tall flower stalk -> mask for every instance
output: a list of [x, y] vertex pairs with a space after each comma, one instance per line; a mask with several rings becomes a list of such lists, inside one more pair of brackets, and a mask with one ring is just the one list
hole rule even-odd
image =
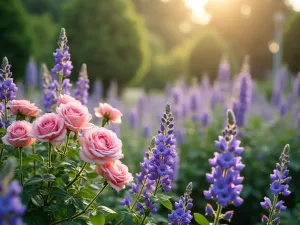
[[132, 185], [130, 192], [132, 196], [127, 196], [122, 202], [122, 204], [128, 207], [130, 213], [138, 211], [141, 217], [140, 224], [143, 225], [151, 211], [153, 213], [157, 212], [157, 208], [156, 204], [153, 200], [156, 196], [159, 190], [163, 190], [165, 192], [169, 192], [172, 188], [172, 181], [173, 183], [176, 168], [177, 156], [175, 149], [174, 125], [169, 102], [166, 106], [166, 110], [161, 120], [161, 125], [157, 135], [153, 138], [150, 146], [145, 154], [144, 161], [140, 164], [142, 171], [136, 175], [136, 183]]
[[210, 164], [212, 168], [212, 172], [206, 174], [207, 181], [211, 184], [208, 191], [204, 191], [204, 195], [207, 200], [215, 200], [217, 204], [217, 208], [215, 211], [210, 204], [207, 204], [206, 209], [206, 214], [214, 217], [213, 225], [218, 225], [220, 220], [223, 219], [230, 221], [233, 215], [233, 211], [228, 211], [223, 214], [223, 208], [224, 208], [231, 204], [239, 206], [243, 203], [243, 199], [239, 197], [243, 187], [242, 183], [243, 179], [240, 175], [241, 170], [246, 166], [241, 163], [241, 156], [244, 149], [238, 145], [240, 145], [240, 141], [236, 139], [237, 130], [234, 113], [230, 110], [227, 111], [227, 126], [224, 128], [222, 136], [219, 136], [219, 139], [216, 143], [216, 147], [220, 151], [215, 153], [215, 157], [209, 160], [209, 164]]
[[289, 183], [292, 178], [288, 176], [289, 172], [288, 167], [290, 161], [289, 160], [289, 156], [290, 146], [287, 144], [284, 148], [282, 153], [279, 159], [279, 163], [276, 164], [276, 168], [273, 170], [273, 174], [270, 175], [270, 176], [272, 183], [270, 187], [270, 189], [273, 195], [273, 202], [271, 202], [271, 199], [267, 197], [264, 197], [264, 202], [260, 203], [263, 209], [267, 209], [269, 211], [269, 215], [268, 216], [264, 215], [262, 217], [262, 222], [266, 223], [268, 225], [276, 225], [280, 223], [280, 217], [276, 216], [278, 213], [286, 211], [287, 206], [284, 206], [284, 201], [278, 199], [280, 195], [287, 196], [289, 196], [291, 192], [288, 190], [289, 186], [287, 183]]
[[75, 99], [79, 100], [82, 104], [87, 105], [88, 101], [89, 80], [88, 77], [87, 68], [86, 64], [82, 64], [82, 65], [78, 80], [76, 83], [76, 88], [73, 94], [73, 95], [75, 98]]
[[[60, 36], [58, 42], [58, 47], [53, 55], [55, 61], [55, 65], [53, 69], [50, 71], [54, 74], [57, 74], [59, 82], [58, 83], [58, 87], [57, 92], [58, 90], [58, 95], [62, 94], [63, 90], [64, 91], [66, 95], [67, 89], [66, 87], [70, 88], [69, 87], [69, 79], [68, 79], [64, 79], [66, 78], [69, 77], [73, 68], [72, 63], [70, 59], [69, 47], [67, 45], [67, 38], [66, 33], [64, 28], [62, 28], [60, 34]], [[65, 84], [65, 88], [64, 89], [63, 84]]]

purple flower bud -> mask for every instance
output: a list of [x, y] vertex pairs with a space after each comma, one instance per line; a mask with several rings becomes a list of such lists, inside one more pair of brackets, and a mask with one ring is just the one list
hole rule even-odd
[[265, 214], [264, 216], [263, 214], [262, 219], [261, 221], [265, 223], [268, 222], [269, 219], [268, 218]]
[[214, 212], [214, 211], [213, 207], [209, 204], [207, 203], [206, 207], [205, 208], [206, 215], [212, 216]]
[[224, 215], [224, 219], [230, 221], [232, 219], [234, 212], [235, 211], [227, 211]]

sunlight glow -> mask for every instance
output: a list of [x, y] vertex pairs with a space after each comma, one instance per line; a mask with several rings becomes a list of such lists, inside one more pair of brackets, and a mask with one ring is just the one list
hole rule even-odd
[[295, 11], [300, 11], [300, 0], [289, 0], [289, 4], [292, 6]]
[[269, 51], [274, 54], [278, 52], [280, 49], [280, 47], [278, 43], [273, 40], [271, 41], [270, 41], [268, 45], [269, 47]]
[[204, 25], [208, 24], [211, 18], [211, 15], [206, 12], [204, 8], [208, 1], [209, 0], [185, 0], [186, 5], [188, 8], [192, 10], [193, 14], [193, 21], [194, 21], [203, 25]]

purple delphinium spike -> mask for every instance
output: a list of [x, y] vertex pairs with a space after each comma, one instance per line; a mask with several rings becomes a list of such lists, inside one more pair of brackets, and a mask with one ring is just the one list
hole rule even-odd
[[289, 186], [288, 183], [289, 183], [291, 179], [292, 178], [288, 176], [289, 172], [288, 168], [289, 164], [289, 156], [290, 146], [287, 144], [284, 148], [284, 149], [279, 159], [279, 163], [276, 164], [276, 168], [273, 170], [273, 174], [270, 175], [271, 180], [272, 182], [270, 188], [271, 191], [274, 196], [273, 201], [272, 203], [269, 197], [264, 197], [264, 202], [260, 203], [262, 208], [268, 210], [269, 212], [269, 216], [263, 215], [262, 220], [262, 222], [266, 223], [268, 225], [276, 224], [276, 225], [280, 223], [280, 219], [279, 217], [273, 218], [281, 212], [287, 211], [286, 210], [286, 206], [284, 206], [284, 201], [280, 200], [278, 199], [280, 195], [287, 196], [289, 196], [291, 192], [288, 190]]
[[70, 84], [70, 79], [67, 78], [63, 80], [62, 85], [62, 90], [61, 94], [66, 95], [70, 95], [70, 90], [72, 86], [71, 82]]
[[169, 222], [168, 225], [188, 225], [190, 224], [193, 217], [191, 214], [191, 209], [193, 205], [193, 201], [191, 197], [190, 196], [192, 192], [192, 183], [189, 183], [183, 196], [181, 196], [178, 202], [175, 202], [175, 208], [176, 209], [172, 210], [172, 213], [168, 215]]
[[6, 107], [9, 100], [12, 100], [16, 98], [16, 94], [18, 89], [16, 85], [13, 80], [12, 76], [12, 72], [10, 70], [11, 66], [9, 63], [7, 58], [5, 57], [4, 56], [0, 70], [0, 100], [3, 104], [4, 107], [3, 120], [4, 123], [6, 128], [8, 127], [10, 123], [9, 122], [8, 113], [6, 109], [8, 107]]
[[251, 75], [249, 72], [249, 64], [248, 66], [247, 64], [243, 66], [243, 69], [238, 78], [236, 82], [237, 82], [236, 86], [237, 86], [236, 100], [233, 103], [232, 108], [236, 117], [236, 125], [240, 127], [246, 126], [247, 112], [250, 106], [252, 98], [252, 82]]
[[221, 61], [219, 65], [218, 74], [218, 78], [219, 82], [223, 83], [224, 82], [229, 82], [230, 78], [230, 71], [231, 73], [230, 64], [228, 62], [227, 58], [225, 57], [224, 56], [221, 60]]
[[72, 63], [70, 59], [69, 48], [67, 45], [67, 38], [66, 33], [64, 28], [62, 28], [60, 34], [60, 36], [58, 42], [58, 47], [53, 55], [55, 61], [55, 65], [54, 67], [51, 71], [53, 74], [57, 74], [59, 78], [59, 83], [58, 94], [59, 96], [62, 92], [63, 86], [62, 88], [63, 80], [64, 78], [69, 77], [73, 68]]
[[142, 171], [136, 175], [136, 182], [132, 186], [130, 193], [135, 196], [135, 200], [133, 203], [130, 197], [126, 197], [122, 202], [122, 204], [127, 206], [131, 212], [138, 210], [140, 214], [144, 214], [147, 210], [151, 210], [153, 213], [157, 211], [156, 205], [151, 198], [156, 196], [157, 193], [161, 188], [165, 193], [171, 190], [174, 177], [174, 166], [175, 168], [177, 154], [175, 150], [175, 139], [173, 133], [173, 126], [174, 128], [173, 118], [170, 111], [170, 104], [168, 103], [166, 107], [166, 112], [161, 119], [161, 125], [157, 135], [153, 138], [150, 146], [145, 154], [144, 161], [140, 165]]
[[128, 118], [129, 125], [131, 129], [136, 129], [138, 125], [138, 114], [136, 109], [131, 109], [129, 113]]
[[88, 98], [89, 82], [87, 70], [87, 68], [86, 64], [83, 64], [81, 68], [81, 69], [78, 80], [76, 83], [76, 88], [73, 94], [73, 96], [83, 104], [86, 105], [88, 102]]
[[22, 186], [15, 180], [11, 181], [14, 173], [14, 162], [9, 160], [6, 165], [2, 172], [1, 176], [0, 185], [0, 224], [15, 225], [26, 225], [22, 221], [22, 216], [24, 215], [26, 208], [22, 203], [20, 196], [22, 190]]
[[[206, 174], [207, 181], [211, 184], [208, 191], [204, 191], [204, 195], [207, 200], [215, 200], [217, 203], [217, 210], [213, 214], [215, 217], [215, 221], [219, 221], [221, 217], [224, 219], [226, 214], [222, 215], [222, 208], [227, 207], [230, 203], [236, 206], [240, 206], [244, 201], [239, 196], [243, 188], [242, 182], [244, 178], [239, 175], [242, 170], [246, 166], [241, 163], [241, 156], [244, 149], [238, 145], [240, 145], [240, 141], [236, 139], [237, 130], [234, 113], [229, 109], [227, 112], [227, 125], [223, 131], [223, 136], [219, 136], [219, 140], [216, 143], [216, 147], [220, 152], [214, 153], [215, 157], [209, 160], [209, 164], [210, 164], [212, 168], [212, 172]], [[214, 211], [210, 205], [205, 208], [207, 208], [206, 213], [210, 215], [210, 210]]]
[[26, 79], [27, 85], [28, 85], [33, 88], [35, 88], [37, 86], [38, 82], [38, 70], [36, 62], [34, 58], [35, 57], [30, 57], [30, 58], [27, 64], [26, 69]]
[[46, 110], [46, 112], [52, 112], [52, 108], [57, 102], [57, 92], [58, 85], [57, 81], [52, 79], [52, 77], [49, 72], [46, 65], [44, 63], [42, 66], [43, 84], [43, 104]]
[[287, 69], [285, 65], [284, 67], [280, 68], [279, 70], [274, 76], [273, 92], [272, 101], [273, 104], [276, 105], [280, 104], [281, 99], [282, 95], [283, 94], [285, 90], [287, 85], [288, 75]]
[[103, 94], [103, 85], [101, 81], [97, 80], [94, 84], [92, 92], [92, 97], [96, 99], [97, 99], [98, 102], [102, 100]]
[[296, 79], [294, 80], [294, 84], [293, 89], [294, 97], [300, 97], [300, 71], [297, 75]]

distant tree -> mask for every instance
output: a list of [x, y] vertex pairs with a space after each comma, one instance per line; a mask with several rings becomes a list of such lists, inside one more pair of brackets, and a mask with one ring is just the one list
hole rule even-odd
[[297, 13], [287, 26], [285, 31], [283, 43], [283, 60], [288, 66], [289, 70], [293, 72], [294, 73], [298, 73], [300, 70], [300, 18], [300, 13]]
[[69, 42], [71, 56], [76, 72], [82, 62], [88, 64], [89, 75], [92, 80], [101, 79], [106, 89], [111, 80], [116, 80], [121, 87], [127, 84], [134, 79], [138, 80], [148, 71], [148, 55], [147, 32], [140, 17], [136, 13], [131, 1], [117, 0], [112, 1], [102, 0], [79, 0], [65, 8], [64, 19], [63, 23], [66, 29]]
[[228, 41], [230, 49], [234, 50], [235, 54], [241, 58], [246, 55], [250, 55], [251, 59], [251, 72], [253, 77], [260, 78], [264, 78], [267, 70], [272, 69], [272, 55], [268, 47], [269, 42], [274, 39], [274, 15], [278, 10], [288, 13], [288, 10], [283, 0], [232, 0], [228, 1], [210, 0], [207, 9], [212, 17], [209, 26], [214, 28]]
[[[187, 8], [185, 4], [185, 0], [133, 0], [136, 6], [138, 13], [144, 16], [148, 28], [151, 32], [160, 37], [164, 44], [167, 49], [170, 49], [184, 41], [185, 39], [190, 38], [192, 34], [196, 32], [199, 25], [192, 21], [192, 12]], [[184, 26], [188, 26], [187, 30], [184, 32], [181, 27]]]
[[30, 21], [33, 33], [34, 45], [33, 53], [32, 54], [36, 59], [39, 64], [41, 63], [45, 63], [49, 65], [53, 62], [52, 52], [54, 51], [56, 42], [57, 42], [57, 37], [56, 35], [58, 30], [58, 26], [54, 23], [50, 14], [44, 14], [40, 15], [34, 15], [30, 16]]
[[41, 15], [47, 13], [49, 13], [54, 20], [55, 22], [59, 22], [61, 18], [61, 10], [63, 3], [67, 2], [67, 0], [22, 0], [22, 2], [29, 13], [35, 15]]
[[221, 60], [222, 55], [228, 54], [228, 51], [226, 41], [221, 38], [217, 33], [211, 32], [205, 32], [200, 36], [193, 49], [191, 50], [189, 62], [189, 70], [190, 74], [194, 76], [199, 78], [200, 81], [204, 73], [208, 73], [211, 80], [215, 79], [217, 75], [218, 67]]
[[0, 38], [0, 56], [1, 60], [6, 55], [12, 67], [13, 77], [23, 77], [25, 73], [25, 66], [28, 60], [32, 50], [32, 37], [30, 32], [30, 28], [28, 22], [28, 17], [20, 0], [0, 0], [0, 13], [1, 17], [0, 24], [0, 29], [1, 33]]

